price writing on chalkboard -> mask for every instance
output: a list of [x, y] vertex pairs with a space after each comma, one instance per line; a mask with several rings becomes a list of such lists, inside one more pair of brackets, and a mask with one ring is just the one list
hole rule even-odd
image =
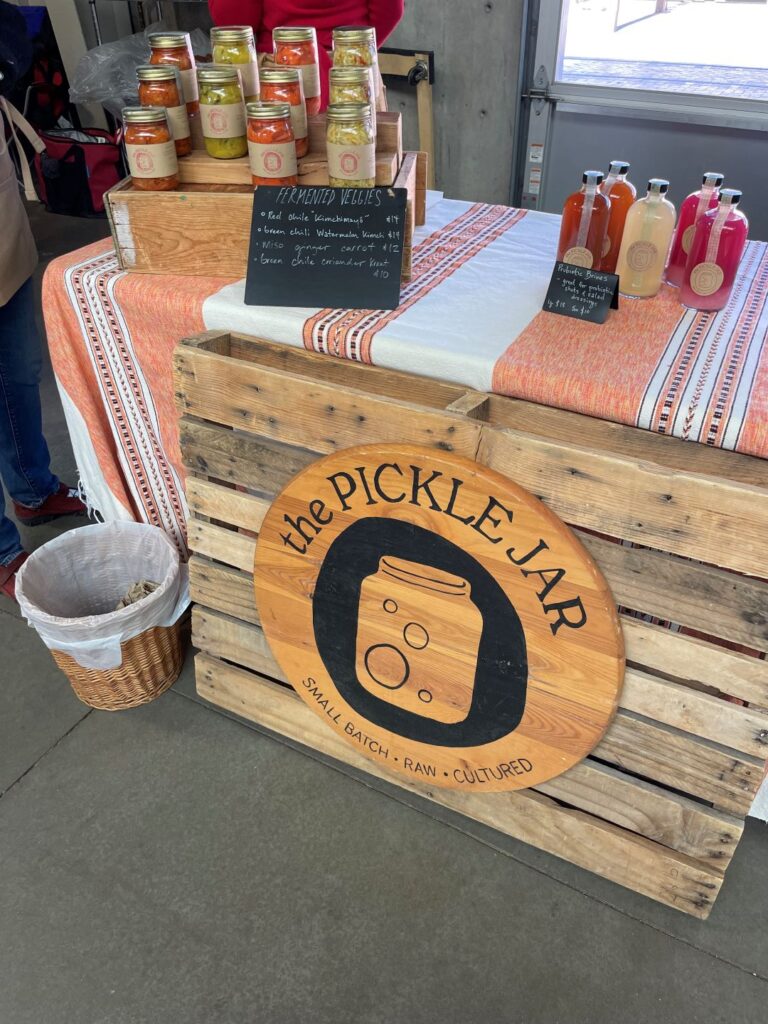
[[364, 189], [321, 187], [262, 187], [255, 190], [245, 297], [246, 305], [264, 305], [374, 309], [394, 309], [399, 301], [407, 193], [405, 189], [383, 188]]
[[557, 262], [554, 269], [543, 307], [544, 311], [601, 324], [605, 322], [609, 309], [618, 309], [618, 297], [619, 279], [617, 275], [599, 272], [575, 265]]

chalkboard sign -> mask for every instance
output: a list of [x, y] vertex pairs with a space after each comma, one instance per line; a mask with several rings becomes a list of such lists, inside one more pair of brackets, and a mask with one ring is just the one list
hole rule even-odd
[[363, 309], [395, 309], [399, 303], [407, 191], [401, 188], [261, 187], [255, 190], [245, 294], [245, 303], [251, 305], [348, 308]]
[[600, 324], [605, 322], [609, 309], [618, 309], [619, 276], [612, 274], [600, 272], [576, 265], [556, 262], [543, 307], [544, 311], [550, 312]]

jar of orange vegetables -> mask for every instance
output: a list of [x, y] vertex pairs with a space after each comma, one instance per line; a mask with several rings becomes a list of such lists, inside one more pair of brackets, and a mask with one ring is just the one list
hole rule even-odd
[[123, 109], [124, 141], [128, 166], [134, 189], [147, 191], [165, 191], [177, 189], [179, 183], [176, 151], [165, 109], [153, 107], [129, 107]]
[[307, 154], [309, 148], [307, 110], [303, 93], [303, 82], [299, 68], [288, 67], [270, 68], [264, 67], [261, 73], [261, 101], [267, 103], [281, 102], [289, 104], [297, 156], [301, 158]]
[[298, 185], [298, 176], [296, 152], [289, 103], [247, 103], [249, 156], [253, 185]]
[[301, 72], [307, 112], [310, 116], [320, 111], [321, 95], [318, 47], [315, 27], [278, 27], [273, 30], [274, 61], [276, 65], [298, 67]]
[[185, 32], [160, 32], [148, 34], [151, 51], [149, 63], [171, 65], [179, 69], [181, 79], [183, 96], [189, 114], [196, 114], [199, 108], [195, 58], [192, 49], [189, 34]]
[[165, 107], [174, 142], [177, 156], [187, 156], [192, 150], [192, 144], [189, 121], [186, 106], [182, 98], [181, 82], [177, 68], [167, 65], [146, 65], [137, 67], [138, 91], [139, 101], [142, 107]]

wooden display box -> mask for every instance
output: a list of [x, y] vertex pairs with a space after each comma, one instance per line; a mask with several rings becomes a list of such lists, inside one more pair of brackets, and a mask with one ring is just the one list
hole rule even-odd
[[744, 819], [762, 778], [768, 742], [768, 662], [621, 614], [628, 664], [618, 715], [591, 756], [566, 773], [534, 789], [487, 794], [438, 789], [389, 774], [338, 738], [286, 684], [261, 632], [251, 577], [258, 529], [273, 498], [295, 474], [320, 456], [353, 445], [378, 442], [409, 442], [461, 453], [505, 474], [534, 493], [573, 528], [598, 563], [620, 605], [730, 642], [766, 652], [768, 611], [768, 462], [520, 401], [473, 392], [461, 387], [288, 348], [235, 334], [210, 332], [182, 342], [175, 352], [175, 380], [189, 509], [190, 570], [198, 692], [213, 703], [264, 727], [693, 916], [705, 918], [711, 910], [744, 827]]
[[[121, 269], [133, 272], [235, 278], [242, 278], [246, 273], [250, 234], [253, 187], [249, 184], [188, 184], [178, 191], [164, 192], [146, 192], [133, 189], [129, 177], [105, 193], [105, 205]], [[405, 153], [393, 185], [408, 191], [402, 274], [404, 282], [410, 279], [414, 227], [424, 223], [426, 202], [426, 154]]]

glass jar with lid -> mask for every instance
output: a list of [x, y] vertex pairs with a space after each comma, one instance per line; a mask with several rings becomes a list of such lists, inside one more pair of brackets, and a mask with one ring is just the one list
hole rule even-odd
[[329, 72], [329, 103], [335, 105], [340, 104], [357, 103], [368, 104], [375, 107], [375, 91], [373, 79], [373, 69], [366, 66], [340, 66], [331, 68]]
[[330, 186], [349, 187], [369, 188], [375, 186], [375, 132], [370, 104], [339, 104], [329, 106], [327, 110], [327, 150]]
[[254, 185], [274, 185], [293, 186], [298, 184], [297, 158], [291, 118], [291, 106], [287, 103], [252, 102], [247, 104], [249, 161]]
[[219, 26], [211, 29], [210, 36], [212, 49], [213, 63], [217, 65], [235, 65], [240, 73], [245, 102], [258, 101], [260, 92], [258, 61], [252, 26]]
[[333, 67], [365, 66], [371, 67], [375, 93], [378, 98], [381, 82], [378, 63], [376, 32], [375, 28], [367, 26], [342, 26], [333, 29], [332, 35], [333, 55]]
[[179, 184], [177, 154], [164, 107], [125, 107], [122, 112], [125, 151], [133, 188], [146, 191], [165, 191], [177, 189]]
[[149, 63], [171, 65], [179, 69], [182, 85], [183, 96], [189, 114], [196, 114], [198, 110], [198, 88], [196, 76], [196, 65], [189, 34], [185, 32], [158, 32], [147, 35], [151, 49]]
[[180, 77], [178, 69], [169, 65], [146, 65], [137, 67], [138, 93], [140, 105], [144, 107], [165, 107], [174, 142], [177, 156], [187, 156], [192, 150], [192, 144], [189, 121], [186, 105], [183, 101]]
[[303, 82], [300, 69], [291, 67], [268, 68], [264, 67], [261, 76], [261, 100], [266, 103], [284, 102], [289, 104], [297, 156], [301, 158], [307, 154], [309, 147], [307, 111], [303, 90]]
[[245, 156], [248, 150], [245, 111], [240, 78], [237, 67], [210, 65], [198, 68], [201, 122], [206, 152], [215, 159], [232, 159]]
[[296, 67], [301, 71], [306, 108], [309, 115], [317, 114], [320, 110], [321, 97], [318, 47], [315, 27], [278, 27], [273, 30], [274, 61], [277, 65]]

